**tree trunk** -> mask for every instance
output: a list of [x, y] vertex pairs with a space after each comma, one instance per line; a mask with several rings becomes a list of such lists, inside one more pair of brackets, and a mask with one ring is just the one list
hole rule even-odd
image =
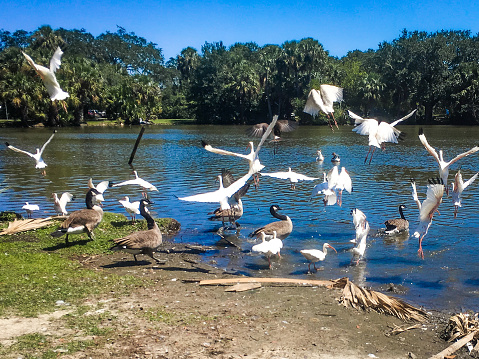
[[59, 116], [58, 109], [57, 105], [55, 101], [51, 101], [49, 108], [48, 114], [47, 121], [46, 125], [50, 127], [55, 127], [59, 125]]
[[72, 123], [76, 126], [80, 126], [84, 119], [84, 107], [81, 103], [74, 111], [74, 123]]
[[425, 121], [423, 121], [427, 124], [431, 124], [433, 121], [433, 107], [432, 103], [426, 103], [425, 106]]

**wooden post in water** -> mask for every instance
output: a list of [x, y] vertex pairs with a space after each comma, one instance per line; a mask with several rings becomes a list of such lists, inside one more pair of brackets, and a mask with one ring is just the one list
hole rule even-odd
[[145, 126], [142, 126], [140, 132], [138, 136], [135, 144], [130, 157], [128, 164], [131, 165], [132, 163], [141, 139], [143, 134], [145, 130]]

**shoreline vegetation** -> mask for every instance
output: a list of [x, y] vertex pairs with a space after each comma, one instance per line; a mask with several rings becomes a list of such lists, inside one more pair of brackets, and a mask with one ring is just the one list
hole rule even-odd
[[[123, 252], [111, 252], [112, 239], [146, 227], [144, 220], [133, 224], [123, 215], [106, 212], [93, 241], [89, 241], [86, 235], [76, 235], [70, 246], [48, 235], [62, 223], [52, 218], [57, 223], [30, 231], [0, 236], [0, 252], [2, 256], [2, 270], [0, 274], [0, 326], [5, 329], [0, 334], [0, 356], [7, 358], [29, 357], [48, 358], [111, 358], [208, 358], [213, 356], [221, 358], [363, 358], [429, 358], [451, 345], [444, 338], [451, 313], [428, 311], [428, 318], [423, 322], [406, 321], [370, 310], [353, 309], [340, 304], [341, 290], [312, 284], [263, 282], [250, 288], [236, 288], [219, 285], [201, 285], [201, 280], [213, 283], [247, 277], [235, 275], [215, 266], [215, 260], [201, 261], [199, 254], [214, 248], [172, 242], [171, 238], [181, 225], [173, 219], [156, 219], [166, 239], [155, 255], [160, 260], [159, 264], [144, 255], [136, 263], [130, 254]], [[456, 358], [471, 358], [465, 347], [455, 352]], [[5, 229], [14, 215], [2, 217], [0, 229]], [[309, 279], [324, 280], [319, 272]], [[266, 270], [259, 275], [274, 276], [274, 272]]]

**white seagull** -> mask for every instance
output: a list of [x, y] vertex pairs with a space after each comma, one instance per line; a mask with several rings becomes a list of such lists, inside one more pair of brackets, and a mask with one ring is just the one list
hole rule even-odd
[[300, 252], [309, 262], [308, 269], [308, 273], [310, 273], [310, 266], [313, 262], [313, 265], [316, 272], [318, 270], [315, 265], [316, 262], [320, 261], [324, 261], [325, 258], [327, 254], [327, 247], [332, 248], [337, 254], [337, 252], [334, 247], [327, 243], [323, 243], [323, 248], [322, 250], [314, 249], [306, 249], [300, 250]]
[[260, 163], [259, 156], [259, 152], [264, 142], [271, 132], [277, 121], [278, 117], [276, 114], [261, 139], [255, 151], [253, 142], [249, 142], [250, 149], [250, 153], [246, 155], [215, 148], [208, 144], [202, 140], [202, 145], [207, 151], [222, 155], [226, 155], [239, 157], [248, 160], [249, 164], [249, 173], [253, 176], [255, 185], [257, 186], [259, 182], [259, 178], [257, 175], [258, 172], [262, 170], [265, 166]]
[[96, 189], [97, 193], [93, 193], [93, 203], [96, 204], [101, 205], [102, 202], [105, 201], [103, 194], [110, 185], [110, 181], [103, 181], [97, 184], [97, 186], [94, 186], [92, 179], [93, 178], [90, 178], [88, 183], [88, 187], [91, 189]]
[[44, 161], [42, 157], [42, 155], [47, 145], [50, 143], [54, 136], [57, 131], [55, 129], [52, 134], [49, 138], [43, 145], [40, 150], [38, 147], [35, 154], [22, 150], [19, 149], [11, 145], [7, 142], [5, 142], [6, 146], [13, 151], [25, 154], [31, 157], [36, 160], [36, 164], [35, 168], [42, 169], [44, 169], [47, 165]]
[[59, 100], [63, 100], [70, 96], [69, 94], [61, 89], [59, 84], [55, 76], [55, 71], [60, 68], [61, 62], [61, 57], [63, 53], [58, 46], [55, 52], [50, 61], [50, 68], [35, 64], [31, 57], [22, 51], [22, 53], [31, 66], [34, 68], [37, 73], [41, 78], [47, 90], [52, 101]]
[[133, 223], [135, 223], [136, 218], [136, 214], [140, 214], [140, 201], [130, 202], [129, 198], [130, 197], [126, 196], [121, 200], [119, 200], [119, 202], [125, 209], [127, 213], [131, 216], [132, 222]]
[[432, 223], [432, 219], [436, 211], [439, 213], [438, 208], [441, 203], [444, 192], [444, 187], [443, 180], [439, 178], [440, 179], [429, 179], [427, 187], [427, 198], [421, 203], [418, 198], [415, 181], [411, 180], [412, 190], [412, 196], [418, 207], [419, 211], [419, 224], [413, 235], [417, 238], [419, 238], [419, 244], [418, 255], [424, 260], [424, 254], [422, 248], [422, 241]]
[[57, 214], [58, 215], [62, 215], [64, 216], [68, 214], [66, 207], [67, 203], [68, 203], [74, 199], [74, 197], [71, 193], [67, 192], [64, 192], [59, 199], [57, 193], [52, 193], [52, 197], [54, 201], [54, 209]]
[[322, 163], [324, 161], [324, 157], [321, 150], [318, 150], [317, 153], [316, 162]]
[[464, 183], [460, 170], [459, 169], [455, 176], [455, 180], [452, 185], [452, 198], [454, 205], [455, 209], [454, 210], [454, 218], [458, 217], [457, 216], [458, 208], [462, 206], [461, 203], [461, 196], [463, 191], [470, 185], [475, 181], [479, 174], [479, 172], [477, 173]]
[[370, 164], [376, 147], [385, 149], [384, 142], [398, 143], [398, 139], [402, 132], [395, 128], [396, 125], [412, 116], [417, 111], [415, 109], [407, 115], [389, 124], [389, 123], [381, 121], [380, 123], [375, 119], [365, 119], [348, 110], [349, 116], [355, 120], [355, 128], [351, 130], [361, 135], [369, 135], [369, 149], [364, 162], [365, 164], [370, 153], [372, 153], [369, 162]]
[[311, 177], [292, 171], [290, 167], [289, 166], [288, 171], [269, 173], [261, 173], [262, 176], [267, 176], [280, 179], [287, 179], [290, 181], [291, 185], [291, 189], [295, 190], [295, 186], [298, 181], [309, 181], [316, 180], [319, 178]]
[[343, 89], [339, 87], [331, 85], [321, 84], [319, 90], [313, 89], [309, 92], [308, 98], [304, 107], [303, 112], [307, 113], [313, 116], [317, 116], [320, 111], [321, 111], [327, 115], [329, 127], [333, 130], [332, 126], [329, 119], [330, 113], [337, 128], [338, 126], [333, 114], [334, 110], [333, 105], [334, 102], [341, 102], [343, 99]]
[[[112, 187], [116, 187], [128, 185], [137, 185], [143, 188], [144, 191], [148, 190], [153, 191], [158, 191], [158, 190], [155, 186], [143, 179], [139, 177], [137, 171], [133, 171], [134, 176], [135, 174], [135, 179], [129, 180], [115, 184], [112, 185]], [[143, 194], [146, 198], [146, 192], [143, 192]]]
[[39, 205], [29, 204], [29, 202], [25, 202], [25, 205], [21, 207], [27, 212], [27, 216], [28, 218], [32, 218], [32, 215], [34, 211], [39, 210]]
[[439, 175], [442, 180], [446, 190], [446, 194], [449, 194], [447, 183], [448, 176], [449, 172], [449, 167], [454, 163], [460, 159], [467, 156], [479, 151], [479, 146], [476, 146], [465, 152], [458, 155], [447, 163], [443, 158], [443, 151], [439, 149], [439, 155], [437, 152], [432, 146], [430, 146], [425, 136], [422, 127], [419, 130], [419, 138], [421, 142], [429, 153], [435, 158], [438, 163], [439, 167]]
[[359, 226], [356, 230], [356, 238], [355, 242], [358, 243], [357, 246], [352, 249], [353, 257], [351, 262], [353, 262], [356, 258], [356, 265], [359, 263], [360, 259], [364, 257], [364, 255], [366, 248], [366, 241], [370, 228], [368, 221], [364, 221], [364, 225], [363, 226]]

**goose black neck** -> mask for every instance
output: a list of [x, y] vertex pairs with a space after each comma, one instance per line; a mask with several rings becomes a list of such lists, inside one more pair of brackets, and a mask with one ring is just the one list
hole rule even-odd
[[99, 194], [99, 192], [94, 189], [91, 189], [87, 192], [85, 201], [87, 209], [93, 209], [94, 204], [93, 203], [93, 198], [94, 194]]
[[277, 213], [276, 208], [277, 207], [271, 206], [270, 208], [270, 212], [272, 216], [278, 219], [282, 220], [286, 220], [288, 216]]
[[143, 199], [140, 203], [140, 213], [145, 219], [147, 221], [148, 229], [153, 229], [155, 222], [154, 220], [146, 209], [145, 206], [146, 201], [143, 201]]
[[406, 220], [405, 216], [404, 216], [402, 207], [400, 205], [399, 210], [399, 211], [401, 219], [402, 219]]

